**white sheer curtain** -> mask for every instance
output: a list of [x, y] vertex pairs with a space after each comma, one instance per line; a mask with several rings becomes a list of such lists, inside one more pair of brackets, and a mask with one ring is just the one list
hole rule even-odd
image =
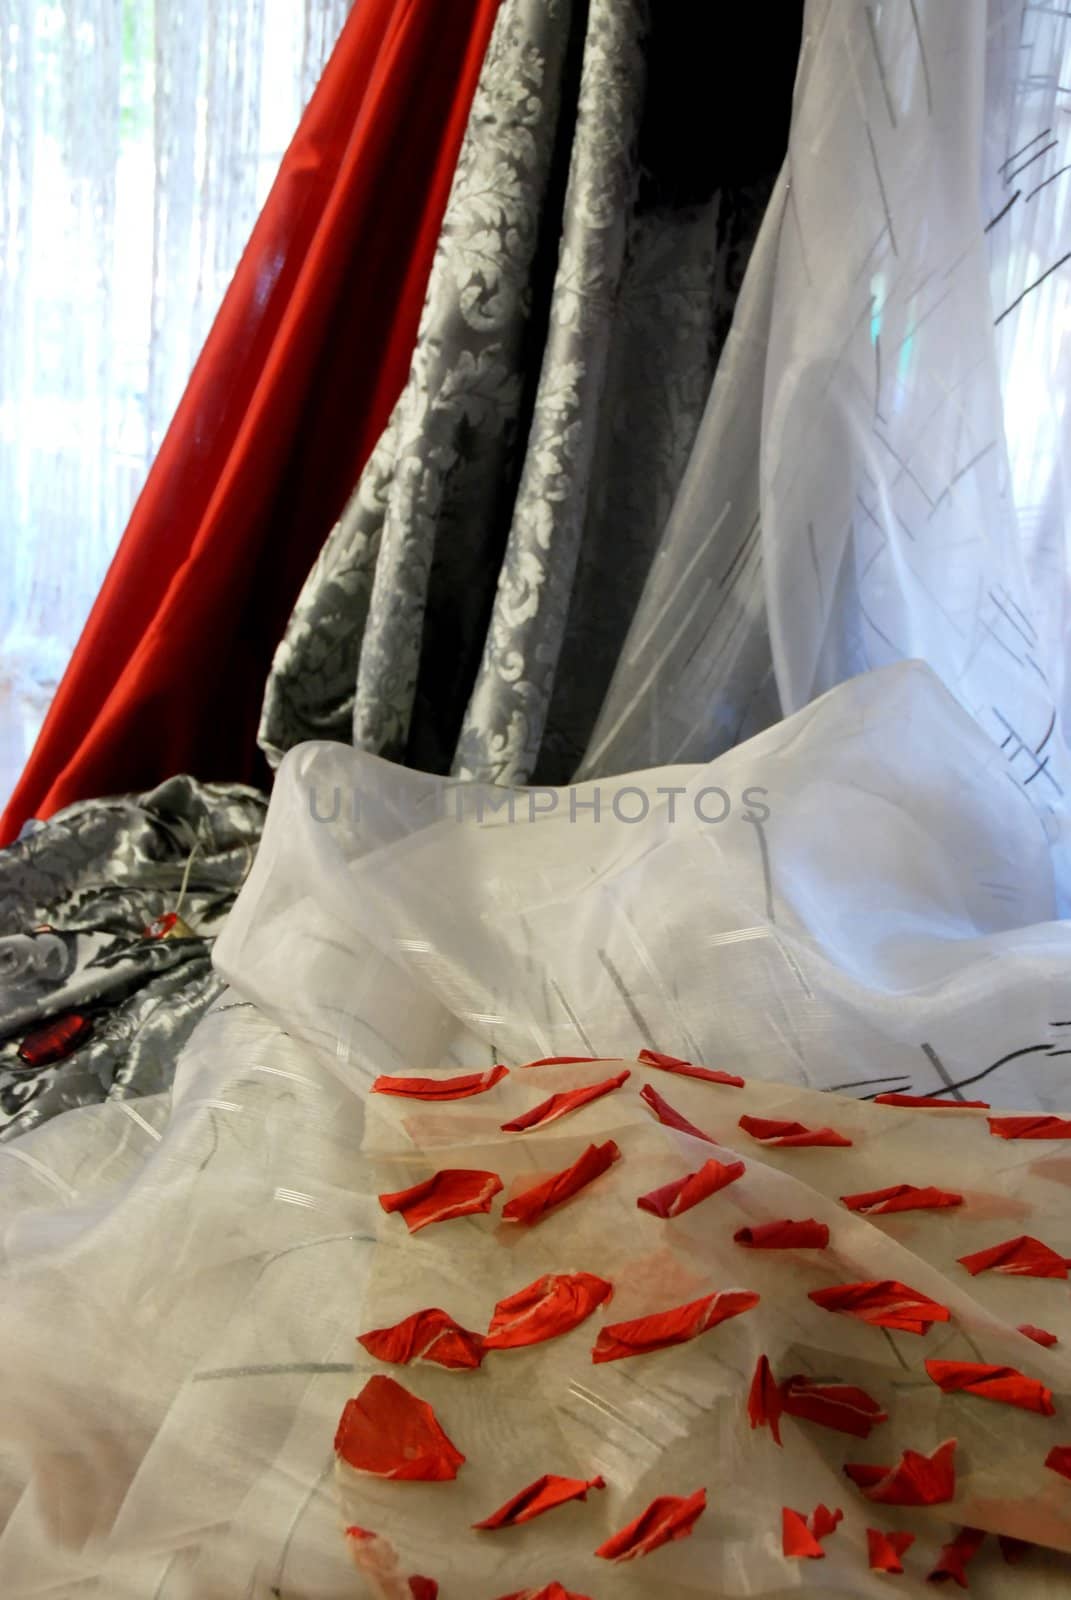
[[349, 10], [346, 0], [0, 0], [0, 802], [9, 792], [74, 643], [285, 148]]

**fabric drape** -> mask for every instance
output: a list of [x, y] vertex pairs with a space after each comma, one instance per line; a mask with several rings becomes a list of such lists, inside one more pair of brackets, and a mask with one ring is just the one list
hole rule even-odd
[[[754, 125], [730, 130], [718, 119], [700, 135], [687, 62], [696, 50], [695, 23], [682, 15], [598, 0], [553, 7], [531, 0], [506, 0], [488, 55], [448, 211], [409, 383], [360, 485], [301, 596], [269, 680], [260, 737], [272, 760], [302, 738], [329, 735], [426, 769], [509, 782], [567, 776], [583, 751], [683, 468], [729, 323], [740, 277], [781, 155], [798, 39], [798, 10], [778, 7], [772, 41], [764, 37], [762, 99], [754, 102]], [[729, 26], [724, 72], [757, 71], [759, 20]], [[682, 88], [692, 110], [675, 121], [668, 105]]]
[[405, 380], [429, 268], [475, 84], [496, 9], [496, 0], [362, 0], [351, 15], [290, 149], [163, 445], [4, 822], [1, 836], [13, 838], [23, 821], [92, 795], [141, 789], [183, 769], [204, 778], [246, 779], [256, 771], [255, 731], [264, 678], [287, 615]]

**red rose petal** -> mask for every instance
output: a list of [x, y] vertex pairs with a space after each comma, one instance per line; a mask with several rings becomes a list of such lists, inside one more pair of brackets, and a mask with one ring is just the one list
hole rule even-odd
[[346, 1401], [335, 1436], [335, 1453], [355, 1470], [390, 1479], [429, 1481], [453, 1480], [466, 1458], [456, 1449], [439, 1424], [431, 1405], [417, 1398], [390, 1377], [377, 1375], [370, 1379], [357, 1397]]
[[1071, 1480], [1071, 1446], [1054, 1446], [1049, 1452], [1045, 1460], [1045, 1466]]
[[502, 1131], [530, 1131], [553, 1122], [565, 1115], [617, 1089], [629, 1079], [631, 1073], [626, 1069], [618, 1075], [593, 1085], [555, 1094], [520, 1116], [502, 1125]]
[[879, 1530], [867, 1528], [868, 1552], [868, 1559], [870, 1570], [892, 1574], [903, 1573], [902, 1556], [915, 1541], [916, 1536], [908, 1532], [892, 1531], [886, 1532]]
[[92, 1021], [86, 1016], [75, 1012], [63, 1016], [42, 1025], [25, 1036], [18, 1047], [17, 1054], [20, 1061], [33, 1068], [40, 1068], [66, 1058], [84, 1041], [92, 1031]]
[[612, 1059], [589, 1056], [554, 1056], [546, 1058], [542, 1058], [523, 1064], [518, 1070], [525, 1070], [546, 1065], [559, 1065], [587, 1063], [603, 1059]]
[[1018, 1331], [1045, 1348], [1050, 1348], [1059, 1342], [1056, 1335], [1032, 1324], [1023, 1324], [1018, 1326]]
[[696, 1522], [706, 1509], [706, 1490], [701, 1488], [688, 1497], [659, 1496], [635, 1519], [608, 1539], [594, 1552], [597, 1557], [617, 1562], [631, 1560], [650, 1553], [666, 1543], [690, 1536]]
[[825, 1249], [829, 1242], [829, 1229], [827, 1225], [814, 1219], [796, 1220], [787, 1219], [739, 1229], [734, 1235], [734, 1241], [749, 1248], [766, 1249], [810, 1248]]
[[489, 1212], [495, 1195], [504, 1188], [501, 1179], [494, 1172], [466, 1169], [445, 1169], [411, 1188], [397, 1192], [378, 1195], [379, 1203], [385, 1212], [402, 1214], [411, 1234], [431, 1224], [467, 1215]]
[[523, 1591], [516, 1591], [501, 1597], [500, 1600], [589, 1600], [589, 1597], [567, 1590], [559, 1582], [553, 1582], [538, 1589], [527, 1589]]
[[552, 1209], [562, 1204], [608, 1170], [620, 1158], [620, 1150], [613, 1140], [601, 1145], [591, 1144], [573, 1165], [516, 1196], [504, 1206], [502, 1216], [505, 1221], [534, 1224]]
[[470, 1370], [480, 1367], [483, 1357], [483, 1341], [481, 1336], [464, 1328], [445, 1312], [437, 1307], [418, 1311], [391, 1327], [377, 1329], [358, 1337], [358, 1342], [374, 1357], [388, 1363], [406, 1365], [416, 1361], [430, 1362], [452, 1370]]
[[928, 1582], [943, 1582], [950, 1579], [963, 1589], [968, 1587], [965, 1566], [981, 1546], [986, 1536], [984, 1531], [964, 1526], [953, 1540], [942, 1547], [936, 1563], [927, 1576]]
[[959, 1361], [926, 1360], [925, 1365], [928, 1376], [946, 1395], [961, 1392], [1047, 1416], [1055, 1415], [1052, 1392], [1038, 1381], [1025, 1376], [1012, 1367]]
[[487, 1518], [472, 1525], [477, 1530], [497, 1530], [523, 1524], [559, 1506], [574, 1500], [585, 1501], [590, 1490], [606, 1488], [601, 1475], [591, 1480], [582, 1480], [553, 1475], [544, 1475], [520, 1491]]
[[885, 1280], [839, 1285], [809, 1292], [809, 1297], [814, 1303], [831, 1312], [853, 1316], [870, 1325], [923, 1335], [932, 1323], [950, 1321], [950, 1314], [947, 1308], [933, 1301], [927, 1296], [895, 1280]]
[[748, 1417], [752, 1430], [762, 1426], [768, 1426], [776, 1443], [782, 1445], [779, 1423], [782, 1412], [782, 1401], [780, 1388], [774, 1376], [766, 1354], [761, 1354], [758, 1360], [749, 1391], [747, 1406]]
[[439, 1592], [439, 1584], [434, 1580], [420, 1576], [413, 1576], [408, 1579], [412, 1600], [438, 1600]]
[[934, 1096], [916, 1095], [905, 1093], [883, 1093], [874, 1097], [873, 1103], [908, 1108], [989, 1109], [989, 1103], [978, 1100], [959, 1100]]
[[488, 1091], [508, 1075], [508, 1068], [499, 1064], [485, 1071], [443, 1078], [383, 1075], [377, 1078], [372, 1087], [372, 1092], [424, 1101], [450, 1101], [471, 1097]]
[[613, 1294], [612, 1283], [593, 1274], [581, 1272], [570, 1274], [548, 1274], [502, 1300], [496, 1305], [484, 1343], [486, 1349], [507, 1349], [533, 1345], [569, 1332], [581, 1323]]
[[867, 1392], [856, 1386], [848, 1384], [814, 1382], [801, 1374], [786, 1379], [781, 1388], [780, 1399], [784, 1414], [860, 1438], [867, 1438], [872, 1428], [887, 1420], [889, 1416]]
[[782, 1507], [782, 1538], [783, 1554], [787, 1557], [819, 1559], [825, 1557], [820, 1540], [832, 1534], [844, 1516], [839, 1508], [832, 1511], [820, 1503], [809, 1518], [805, 1519], [802, 1514], [788, 1507]]
[[646, 1064], [674, 1074], [721, 1085], [741, 1088], [745, 1086], [745, 1081], [742, 1077], [717, 1069], [711, 1069], [696, 1065], [683, 1059], [644, 1049], [639, 1052], [637, 1059]]
[[592, 1352], [592, 1361], [597, 1364], [645, 1354], [689, 1341], [729, 1319], [752, 1309], [759, 1301], [759, 1295], [748, 1291], [730, 1290], [711, 1294], [689, 1303], [633, 1320], [605, 1326], [601, 1329]]
[[1007, 1140], [1051, 1140], [1071, 1138], [1071, 1119], [1048, 1115], [1032, 1116], [1012, 1116], [987, 1118], [991, 1135]]
[[640, 1092], [641, 1098], [659, 1122], [669, 1127], [711, 1144], [719, 1143], [712, 1136], [702, 1131], [677, 1111], [650, 1084], [645, 1084]]
[[843, 1519], [843, 1511], [839, 1508], [831, 1510], [820, 1503], [813, 1512], [808, 1525], [816, 1538], [821, 1539], [831, 1535]]
[[852, 1140], [828, 1127], [810, 1129], [798, 1122], [761, 1118], [747, 1115], [740, 1117], [738, 1125], [758, 1142], [769, 1147], [788, 1148], [817, 1147], [847, 1147], [852, 1145]]
[[1011, 1275], [1066, 1279], [1068, 1275], [1066, 1260], [1040, 1241], [1030, 1236], [1020, 1236], [958, 1259], [973, 1276], [989, 1269]]
[[851, 1211], [865, 1215], [879, 1215], [913, 1210], [942, 1208], [960, 1206], [963, 1201], [962, 1195], [930, 1186], [920, 1187], [909, 1184], [901, 1184], [882, 1189], [840, 1197], [843, 1204]]
[[746, 1170], [744, 1162], [738, 1160], [724, 1164], [712, 1158], [696, 1171], [660, 1187], [637, 1199], [637, 1206], [657, 1216], [668, 1219], [682, 1214], [742, 1176]]
[[956, 1440], [944, 1441], [929, 1457], [909, 1449], [904, 1451], [898, 1463], [893, 1468], [866, 1464], [845, 1464], [844, 1472], [860, 1488], [867, 1499], [877, 1503], [906, 1506], [942, 1504], [954, 1498], [955, 1490], [954, 1459]]

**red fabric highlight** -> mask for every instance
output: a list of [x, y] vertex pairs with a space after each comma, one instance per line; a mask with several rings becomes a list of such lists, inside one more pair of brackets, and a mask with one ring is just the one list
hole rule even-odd
[[638, 1060], [650, 1066], [696, 1080], [709, 1082], [721, 1085], [741, 1088], [745, 1086], [745, 1078], [717, 1069], [711, 1069], [693, 1064], [685, 1060], [643, 1048], [638, 1054]]
[[1045, 1460], [1044, 1466], [1071, 1480], [1071, 1446], [1054, 1446], [1049, 1452]]
[[954, 1460], [956, 1440], [944, 1441], [929, 1457], [909, 1449], [904, 1451], [898, 1463], [891, 1468], [866, 1464], [846, 1464], [843, 1471], [857, 1485], [868, 1500], [878, 1503], [906, 1506], [943, 1504], [954, 1498], [955, 1490]]
[[962, 1205], [963, 1195], [929, 1186], [921, 1187], [909, 1184], [900, 1184], [874, 1191], [841, 1196], [841, 1201], [849, 1210], [864, 1215], [880, 1215], [914, 1210], [947, 1208]]
[[782, 1412], [782, 1398], [780, 1388], [774, 1376], [767, 1356], [763, 1353], [758, 1359], [750, 1387], [747, 1404], [747, 1411], [751, 1430], [768, 1425], [776, 1443], [780, 1446], [782, 1442], [780, 1434], [780, 1419]]
[[547, 1125], [572, 1112], [614, 1091], [623, 1085], [631, 1075], [627, 1069], [619, 1074], [594, 1085], [554, 1094], [527, 1112], [501, 1126], [501, 1131], [528, 1132]]
[[645, 1084], [640, 1092], [640, 1097], [659, 1122], [669, 1127], [711, 1144], [719, 1143], [712, 1136], [702, 1131], [677, 1111], [650, 1084]]
[[595, 1552], [596, 1557], [617, 1562], [631, 1560], [650, 1553], [664, 1544], [690, 1536], [696, 1522], [706, 1509], [706, 1490], [701, 1488], [688, 1497], [659, 1496], [635, 1519], [604, 1542]]
[[859, 1387], [849, 1384], [815, 1382], [802, 1375], [793, 1375], [781, 1385], [780, 1400], [784, 1414], [860, 1438], [867, 1438], [874, 1427], [887, 1420], [888, 1415], [874, 1398]]
[[637, 1206], [659, 1217], [671, 1218], [688, 1211], [705, 1199], [737, 1180], [747, 1170], [743, 1161], [722, 1163], [712, 1158], [696, 1171], [637, 1198]]
[[868, 1562], [871, 1570], [891, 1574], [900, 1574], [904, 1570], [901, 1558], [915, 1541], [916, 1536], [908, 1532], [892, 1531], [885, 1531], [867, 1528], [868, 1554]]
[[1068, 1269], [1066, 1260], [1040, 1241], [1030, 1236], [1020, 1236], [958, 1259], [973, 1277], [988, 1269], [1010, 1275], [1067, 1279]]
[[472, 1525], [475, 1529], [491, 1531], [521, 1525], [562, 1505], [575, 1500], [586, 1501], [588, 1491], [605, 1489], [605, 1481], [600, 1475], [588, 1481], [553, 1475], [544, 1475], [520, 1491], [487, 1518]]
[[808, 1519], [790, 1507], [782, 1507], [782, 1543], [783, 1553], [786, 1557], [820, 1559], [826, 1555], [819, 1540], [832, 1534], [843, 1517], [843, 1513], [839, 1508], [832, 1511], [820, 1503]]
[[1071, 1119], [1048, 1115], [1035, 1116], [987, 1117], [990, 1132], [993, 1136], [1007, 1140], [1051, 1140], [1071, 1138]]
[[502, 1300], [496, 1305], [484, 1343], [485, 1349], [504, 1349], [526, 1347], [567, 1333], [576, 1327], [613, 1295], [612, 1283], [593, 1274], [581, 1272], [572, 1274], [548, 1274]]
[[633, 1320], [604, 1326], [598, 1335], [591, 1359], [597, 1364], [650, 1353], [692, 1340], [723, 1322], [753, 1308], [759, 1301], [759, 1295], [749, 1291], [732, 1290], [713, 1293], [689, 1303]]
[[463, 132], [499, 0], [363, 0], [352, 11], [286, 155], [157, 457], [17, 789], [0, 824], [0, 845], [12, 841], [28, 816], [47, 817], [76, 799], [148, 789], [178, 771], [205, 779], [246, 780], [265, 775], [255, 742], [266, 674], [299, 590], [385, 424], [407, 376], [427, 283]]
[[873, 1103], [908, 1108], [987, 1109], [990, 1103], [978, 1100], [958, 1100], [951, 1098], [903, 1093], [883, 1093], [874, 1097]]
[[814, 1147], [847, 1147], [852, 1145], [852, 1140], [828, 1127], [810, 1129], [798, 1122], [762, 1118], [745, 1115], [739, 1119], [739, 1126], [759, 1143], [770, 1147], [791, 1148]]
[[1036, 1380], [1027, 1377], [1010, 1366], [958, 1361], [926, 1360], [925, 1367], [928, 1375], [944, 1394], [965, 1393], [1047, 1416], [1054, 1415], [1052, 1391]]
[[828, 1311], [853, 1316], [870, 1325], [923, 1335], [932, 1323], [950, 1321], [949, 1310], [921, 1293], [895, 1280], [882, 1280], [840, 1285], [809, 1292], [809, 1299]]
[[470, 1370], [480, 1367], [483, 1357], [483, 1341], [481, 1336], [464, 1328], [444, 1311], [437, 1307], [418, 1311], [391, 1327], [376, 1329], [358, 1337], [358, 1342], [375, 1358], [389, 1363], [406, 1365], [416, 1361], [430, 1362], [451, 1370]]
[[383, 1210], [388, 1214], [400, 1211], [411, 1234], [431, 1224], [471, 1214], [490, 1212], [495, 1195], [504, 1188], [501, 1179], [494, 1172], [466, 1169], [444, 1169], [407, 1190], [379, 1195], [378, 1199]]
[[1049, 1348], [1056, 1345], [1059, 1341], [1056, 1335], [1035, 1325], [1029, 1324], [1018, 1325], [1018, 1331], [1045, 1348]]
[[485, 1093], [507, 1076], [509, 1069], [502, 1065], [496, 1065], [486, 1071], [443, 1078], [392, 1076], [384, 1075], [377, 1078], [373, 1085], [373, 1092], [392, 1096], [433, 1102], [458, 1100]]
[[734, 1235], [734, 1241], [749, 1248], [762, 1249], [788, 1249], [795, 1248], [824, 1249], [829, 1245], [829, 1226], [814, 1219], [793, 1220], [787, 1219], [739, 1229]]
[[620, 1150], [613, 1140], [601, 1145], [590, 1145], [571, 1166], [516, 1196], [505, 1205], [502, 1212], [503, 1220], [533, 1225], [551, 1210], [563, 1204], [609, 1169], [620, 1158]]
[[386, 1478], [413, 1481], [452, 1481], [466, 1458], [454, 1446], [441, 1427], [432, 1408], [388, 1376], [371, 1377], [358, 1396], [348, 1400], [341, 1415], [333, 1444], [337, 1455], [355, 1470]]
[[954, 1539], [941, 1548], [936, 1563], [927, 1575], [927, 1581], [936, 1583], [951, 1580], [963, 1589], [967, 1589], [968, 1583], [965, 1568], [987, 1537], [984, 1531], [964, 1526]]

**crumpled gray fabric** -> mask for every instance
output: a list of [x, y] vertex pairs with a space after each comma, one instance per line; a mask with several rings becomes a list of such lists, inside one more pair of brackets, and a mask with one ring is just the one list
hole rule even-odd
[[[269, 677], [259, 737], [270, 761], [306, 737], [334, 738], [426, 770], [499, 783], [567, 780], [585, 748], [687, 461], [779, 157], [773, 154], [753, 173], [681, 188], [671, 181], [685, 160], [665, 129], [673, 124], [682, 22], [631, 0], [504, 0], [481, 75], [439, 246], [410, 377], [391, 422], [299, 600]], [[654, 47], [670, 28], [679, 34], [657, 108], [661, 170], [652, 178], [643, 135], [657, 73]]]
[[[30, 830], [0, 855], [0, 1143], [62, 1111], [107, 1098], [131, 1098], [168, 1089], [179, 1049], [224, 986], [211, 967], [211, 945], [249, 869], [262, 829], [267, 800], [255, 790], [239, 785], [203, 785], [188, 777], [173, 777], [145, 795], [78, 802]], [[90, 1031], [67, 1057], [35, 1069], [19, 1058], [19, 1045], [39, 1028], [75, 1013], [89, 1019]], [[196, 937], [160, 939], [145, 934], [153, 920], [180, 907], [181, 917]]]

